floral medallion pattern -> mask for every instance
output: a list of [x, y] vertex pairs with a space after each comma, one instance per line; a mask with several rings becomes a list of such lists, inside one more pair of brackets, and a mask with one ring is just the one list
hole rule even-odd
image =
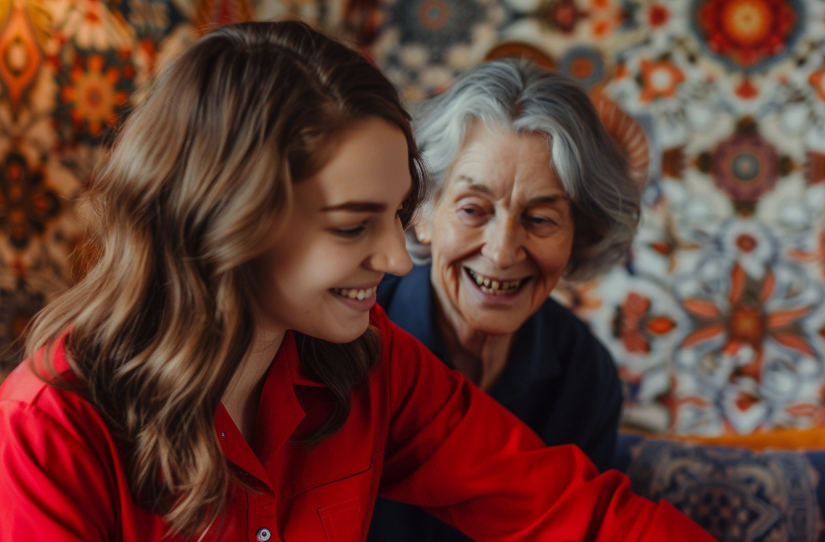
[[24, 156], [16, 152], [12, 152], [7, 155], [5, 163], [0, 170], [5, 182], [0, 189], [0, 226], [11, 245], [18, 249], [25, 249], [33, 235], [41, 235], [50, 221], [60, 211], [60, 203], [55, 193], [45, 185], [43, 172], [30, 169]]
[[[315, 24], [332, 23], [333, 12], [320, 10], [323, 3], [254, 2], [237, 0], [10, 0], [0, 3], [0, 379], [20, 358], [18, 337], [31, 317], [79, 274], [85, 264], [77, 247], [83, 233], [74, 208], [111, 136], [159, 68], [174, 57], [207, 27], [226, 22], [302, 15]], [[330, 21], [319, 19], [322, 12]]]
[[[710, 435], [825, 424], [825, 54], [825, 3], [813, 0], [12, 0], [0, 3], [0, 341], [0, 345], [12, 344], [29, 316], [69, 283], [81, 263], [73, 254], [81, 235], [74, 207], [113, 132], [159, 71], [211, 26], [227, 22], [297, 17], [353, 40], [396, 83], [409, 106], [448, 87], [456, 76], [488, 58], [523, 55], [572, 77], [590, 94], [606, 127], [629, 158], [633, 179], [644, 189], [641, 226], [626, 260], [598, 279], [582, 284], [565, 284], [554, 293], [585, 319], [613, 354], [625, 386], [624, 422], [644, 429]], [[13, 363], [16, 354], [0, 358]]]
[[[707, 435], [764, 431], [785, 427], [802, 428], [825, 424], [825, 265], [823, 248], [825, 181], [825, 3], [806, 0], [476, 0], [479, 8], [465, 25], [471, 31], [438, 46], [445, 53], [436, 59], [417, 52], [429, 43], [413, 19], [401, 17], [392, 0], [373, 3], [382, 23], [365, 47], [412, 103], [442, 90], [461, 72], [490, 57], [527, 56], [570, 76], [589, 92], [606, 127], [630, 158], [632, 177], [644, 187], [642, 222], [628, 259], [594, 282], [562, 285], [554, 294], [584, 318], [613, 354], [625, 386], [624, 422], [646, 430]], [[459, 1], [446, 3], [458, 10]]]
[[802, 5], [788, 0], [699, 0], [692, 5], [693, 26], [703, 46], [712, 54], [734, 69], [749, 71], [757, 69], [770, 62], [778, 59], [792, 48], [800, 33], [804, 10]]
[[72, 145], [82, 142], [94, 144], [100, 142], [111, 130], [117, 126], [124, 113], [129, 98], [135, 89], [134, 83], [135, 67], [121, 55], [114, 54], [104, 55], [94, 52], [76, 54], [71, 65], [56, 78], [60, 88], [54, 116], [58, 135], [65, 144]]

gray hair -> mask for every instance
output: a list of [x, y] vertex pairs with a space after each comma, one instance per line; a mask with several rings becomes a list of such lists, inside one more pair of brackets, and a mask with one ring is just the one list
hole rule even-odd
[[[572, 254], [565, 272], [565, 279], [579, 281], [592, 277], [623, 258], [629, 249], [640, 216], [640, 189], [629, 176], [626, 157], [605, 130], [587, 94], [571, 79], [561, 74], [545, 70], [526, 60], [503, 59], [484, 63], [459, 78], [449, 90], [421, 105], [414, 113], [416, 120], [416, 139], [428, 164], [430, 180], [422, 218], [429, 221], [447, 173], [461, 149], [469, 123], [476, 118], [488, 126], [499, 124], [510, 127], [517, 133], [546, 133], [554, 167], [572, 203], [575, 229]], [[407, 233], [407, 248], [418, 262], [429, 260], [429, 246], [419, 243], [412, 232]]]

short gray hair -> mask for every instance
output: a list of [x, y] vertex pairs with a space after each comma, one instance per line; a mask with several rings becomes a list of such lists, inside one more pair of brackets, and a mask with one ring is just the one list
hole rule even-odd
[[[415, 136], [429, 168], [430, 185], [422, 219], [429, 220], [446, 175], [460, 151], [470, 122], [477, 118], [488, 126], [499, 124], [510, 127], [517, 133], [528, 132], [547, 134], [554, 167], [572, 203], [575, 229], [573, 250], [564, 276], [569, 280], [586, 280], [624, 258], [629, 248], [640, 216], [640, 189], [629, 176], [626, 156], [605, 130], [589, 97], [573, 80], [561, 74], [545, 70], [526, 60], [503, 59], [484, 63], [458, 79], [449, 90], [419, 106], [414, 113], [416, 120]], [[429, 260], [429, 246], [420, 244], [411, 231], [407, 238], [408, 251], [419, 261]]]

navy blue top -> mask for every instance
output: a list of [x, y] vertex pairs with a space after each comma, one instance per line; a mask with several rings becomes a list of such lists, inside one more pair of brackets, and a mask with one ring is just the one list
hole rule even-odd
[[[612, 357], [585, 325], [568, 309], [550, 298], [516, 332], [507, 365], [489, 394], [528, 425], [549, 445], [573, 443], [579, 446], [601, 470], [609, 469], [615, 447], [622, 399], [621, 384]], [[436, 329], [434, 316], [435, 294], [430, 282], [430, 265], [417, 266], [405, 277], [387, 276], [378, 287], [377, 300], [393, 322], [413, 335], [449, 366], [454, 367], [447, 356], [444, 344]], [[471, 539], [418, 508], [385, 499], [378, 499], [366, 542], [465, 542]]]

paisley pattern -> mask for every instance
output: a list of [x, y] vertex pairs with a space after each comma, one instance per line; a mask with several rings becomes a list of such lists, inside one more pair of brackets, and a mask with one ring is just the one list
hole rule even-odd
[[665, 499], [694, 520], [721, 542], [737, 542], [741, 541], [764, 542], [779, 540], [790, 542], [813, 542], [825, 539], [820, 503], [822, 490], [819, 486], [825, 459], [822, 452], [801, 453], [791, 452], [754, 452], [748, 449], [691, 445], [658, 440], [642, 441], [637, 437], [624, 436], [621, 445], [629, 450], [625, 468], [635, 492], [654, 500]]

